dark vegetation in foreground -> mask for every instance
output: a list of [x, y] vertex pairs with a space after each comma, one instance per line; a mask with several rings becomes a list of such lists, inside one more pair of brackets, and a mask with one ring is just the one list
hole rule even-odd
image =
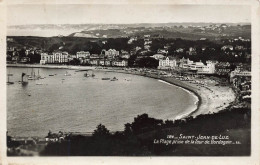
[[[134, 122], [125, 124], [125, 128], [123, 132], [110, 133], [108, 129], [102, 124], [98, 125], [92, 136], [87, 137], [79, 135], [77, 136], [69, 136], [63, 141], [49, 143], [40, 154], [44, 156], [156, 156], [168, 156], [166, 155], [179, 156], [243, 156], [250, 155], [251, 138], [251, 110], [246, 108], [230, 108], [228, 109], [212, 115], [212, 114], [201, 115], [195, 118], [189, 117], [184, 120], [177, 120], [173, 121], [169, 120], [164, 121], [152, 118], [145, 114], [140, 115], [135, 118]], [[159, 144], [154, 144], [154, 139], [167, 139], [167, 135], [179, 136], [180, 134], [187, 135], [193, 135], [197, 136], [201, 135], [216, 136], [229, 136], [229, 139], [233, 141], [238, 141], [242, 144], [219, 145], [213, 144], [208, 145], [204, 144], [199, 145], [195, 144], [175, 144], [171, 145]]]

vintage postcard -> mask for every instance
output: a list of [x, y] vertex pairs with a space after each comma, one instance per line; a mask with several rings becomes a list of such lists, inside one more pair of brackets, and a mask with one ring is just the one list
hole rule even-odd
[[154, 1], [54, 1], [34, 1], [28, 0], [20, 1], [14, 0], [1, 2], [1, 59], [2, 68], [1, 75], [2, 104], [1, 131], [1, 164], [71, 164], [88, 162], [92, 164], [113, 164], [117, 162], [151, 164], [164, 162], [168, 164], [176, 163], [181, 164], [259, 164], [259, 41], [259, 1]]

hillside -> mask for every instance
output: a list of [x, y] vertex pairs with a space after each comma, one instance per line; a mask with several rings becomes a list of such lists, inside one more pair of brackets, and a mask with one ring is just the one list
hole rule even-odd
[[[30, 48], [38, 48], [48, 52], [53, 52], [51, 51], [57, 50], [62, 47], [62, 51], [67, 51], [74, 54], [78, 51], [81, 50], [89, 50], [93, 51], [90, 53], [100, 53], [101, 49], [102, 41], [101, 39], [83, 38], [79, 37], [43, 37], [23, 36], [12, 36], [8, 37], [13, 39], [13, 41], [7, 41], [7, 46], [10, 47], [25, 48], [23, 47]], [[98, 48], [97, 50], [93, 48]]]
[[141, 24], [56, 24], [30, 25], [26, 25], [8, 26], [8, 35], [13, 36], [45, 36], [43, 37], [61, 36], [59, 35], [66, 36], [82, 37], [91, 38], [109, 38], [128, 37], [146, 34], [153, 34], [157, 36], [169, 38], [175, 38], [192, 39], [190, 40], [199, 39], [202, 37], [210, 39], [218, 39], [221, 37], [227, 38], [242, 37], [247, 39], [251, 39], [251, 25], [247, 23], [234, 24], [228, 23], [168, 23], [143, 23]]

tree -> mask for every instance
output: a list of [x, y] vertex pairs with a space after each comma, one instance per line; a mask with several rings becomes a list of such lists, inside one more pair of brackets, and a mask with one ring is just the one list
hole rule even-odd
[[102, 137], [111, 135], [109, 131], [104, 125], [100, 124], [98, 125], [96, 130], [94, 130], [93, 137]]
[[131, 68], [133, 66], [137, 57], [136, 55], [134, 55], [130, 56], [130, 58], [128, 60], [128, 64]]
[[79, 59], [75, 58], [67, 63], [70, 65], [79, 65], [80, 63]]
[[133, 133], [131, 126], [130, 122], [129, 124], [128, 122], [126, 125], [125, 123], [124, 135], [129, 136], [127, 135], [132, 135]]
[[149, 57], [143, 57], [145, 58], [141, 58], [138, 62], [138, 66], [140, 67], [153, 68], [157, 68], [159, 64], [159, 61], [153, 58]]

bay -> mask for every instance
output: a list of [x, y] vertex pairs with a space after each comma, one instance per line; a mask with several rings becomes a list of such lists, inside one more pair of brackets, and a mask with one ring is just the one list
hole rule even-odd
[[[172, 119], [183, 114], [186, 114], [196, 108], [195, 103], [197, 99], [194, 95], [178, 87], [163, 83], [155, 79], [134, 75], [111, 72], [93, 71], [96, 77], [84, 77], [84, 72], [75, 72], [75, 70], [39, 68], [27, 68], [7, 67], [7, 74], [13, 74], [9, 79], [15, 83], [12, 85], [7, 85], [7, 126], [8, 134], [14, 136], [46, 136], [49, 130], [53, 132], [63, 131], [68, 132], [93, 132], [97, 125], [101, 123], [105, 125], [110, 131], [120, 131], [124, 129], [124, 124], [133, 122], [136, 116], [145, 113], [152, 117], [159, 119]], [[36, 74], [46, 78], [38, 80], [28, 80], [28, 86], [23, 86], [17, 82], [21, 80], [21, 75], [23, 72], [29, 74]], [[119, 81], [101, 80], [105, 77], [111, 78], [116, 77]], [[65, 76], [66, 72], [72, 76]], [[87, 72], [92, 75], [92, 70]]]

